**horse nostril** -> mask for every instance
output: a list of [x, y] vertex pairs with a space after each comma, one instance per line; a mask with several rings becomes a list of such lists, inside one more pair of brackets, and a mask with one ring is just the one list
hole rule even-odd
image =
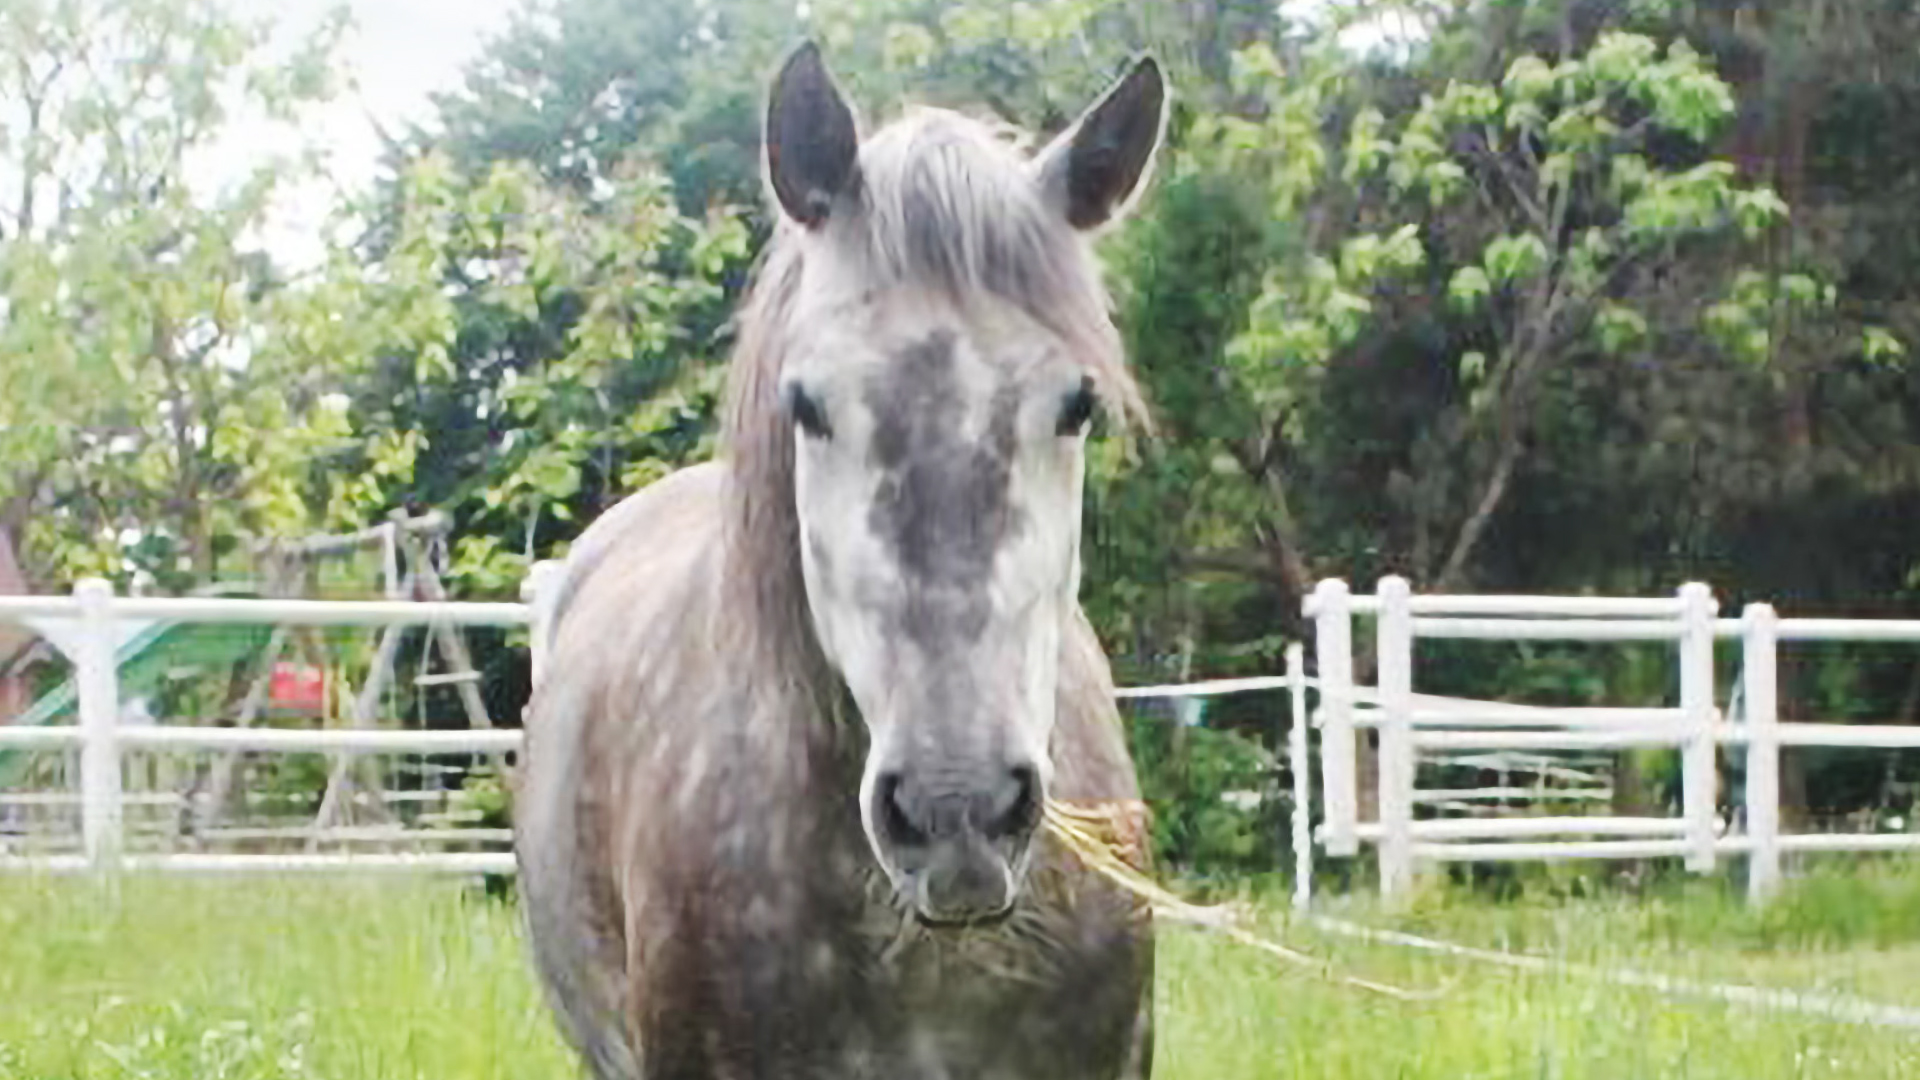
[[891, 843], [901, 846], [924, 845], [929, 839], [927, 833], [914, 823], [914, 816], [906, 805], [901, 773], [889, 772], [879, 777], [876, 787], [876, 797], [880, 832]]
[[1019, 765], [1008, 770], [1005, 788], [984, 830], [985, 836], [991, 840], [1019, 836], [1031, 831], [1039, 822], [1042, 810], [1042, 798], [1037, 771], [1030, 765]]

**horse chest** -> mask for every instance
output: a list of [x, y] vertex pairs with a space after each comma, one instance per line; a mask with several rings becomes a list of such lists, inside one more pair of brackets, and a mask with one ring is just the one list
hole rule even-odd
[[703, 1064], [658, 1076], [778, 1076], [826, 1080], [1112, 1080], [1119, 1065], [1086, 1048], [1123, 1048], [1139, 1005], [1139, 941], [1125, 907], [1037, 888], [1032, 903], [998, 926], [961, 931], [931, 931], [906, 916], [869, 862], [857, 823], [790, 813], [735, 832], [721, 826], [697, 901], [685, 904], [671, 926], [662, 923], [654, 962], [633, 971], [640, 997], [666, 1006], [644, 1023], [637, 1042], [661, 1056]]

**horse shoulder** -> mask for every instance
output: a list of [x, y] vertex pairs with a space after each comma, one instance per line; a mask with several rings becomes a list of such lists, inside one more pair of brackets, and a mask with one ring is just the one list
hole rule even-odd
[[601, 1078], [638, 1076], [628, 1024], [630, 928], [618, 868], [629, 856], [618, 815], [619, 786], [629, 780], [634, 713], [649, 673], [671, 650], [662, 647], [703, 615], [701, 582], [713, 576], [708, 564], [717, 548], [720, 469], [703, 465], [673, 474], [627, 498], [604, 514], [572, 545], [548, 634], [550, 655], [527, 711], [528, 742], [516, 804], [516, 839], [525, 909], [543, 979], [570, 1036]]

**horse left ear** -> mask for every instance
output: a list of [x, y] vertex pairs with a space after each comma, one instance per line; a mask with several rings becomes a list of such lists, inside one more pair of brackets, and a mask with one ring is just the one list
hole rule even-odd
[[1152, 56], [1142, 56], [1078, 121], [1037, 156], [1034, 166], [1043, 191], [1076, 230], [1092, 230], [1118, 217], [1142, 189], [1165, 128], [1167, 87], [1160, 65]]
[[776, 76], [768, 103], [764, 141], [769, 184], [786, 215], [810, 229], [825, 221], [836, 198], [851, 186], [857, 164], [859, 140], [855, 119], [813, 42], [807, 41], [789, 55]]

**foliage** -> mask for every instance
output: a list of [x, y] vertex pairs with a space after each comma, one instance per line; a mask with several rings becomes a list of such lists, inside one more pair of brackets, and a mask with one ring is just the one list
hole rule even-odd
[[[658, 173], [638, 161], [612, 165], [588, 193], [549, 186], [526, 164], [504, 163], [470, 179], [433, 154], [405, 168], [393, 230], [372, 258], [335, 239], [317, 266], [291, 273], [256, 246], [278, 191], [316, 172], [306, 161], [265, 160], [235, 189], [203, 194], [191, 183], [193, 167], [239, 109], [258, 108], [292, 123], [333, 84], [337, 20], [287, 65], [264, 64], [265, 28], [240, 24], [199, 0], [106, 6], [75, 2], [14, 10], [8, 43], [25, 102], [11, 168], [25, 178], [0, 267], [8, 314], [0, 329], [0, 436], [10, 468], [0, 483], [7, 524], [45, 580], [130, 571], [171, 590], [208, 582], [222, 562], [244, 569], [247, 538], [357, 527], [417, 498], [518, 523], [570, 515], [586, 461], [598, 461], [602, 489], [637, 482], [704, 449], [688, 420], [710, 410], [715, 378], [682, 363], [709, 348], [695, 311], [722, 298], [721, 275], [744, 258], [745, 233], [731, 214], [682, 219]], [[498, 534], [463, 537], [455, 565], [469, 582], [498, 589], [527, 551]], [[420, 469], [463, 469], [457, 489], [420, 483]], [[365, 208], [342, 206], [343, 228]], [[139, 71], [198, 74], [155, 80]]]
[[710, 451], [709, 427], [719, 381], [701, 319], [724, 298], [723, 276], [743, 257], [747, 236], [737, 218], [719, 212], [700, 222], [680, 216], [659, 174], [632, 162], [589, 195], [544, 183], [529, 164], [498, 163], [479, 179], [465, 178], [441, 155], [427, 155], [404, 176], [398, 225], [380, 263], [383, 300], [410, 322], [377, 377], [363, 382], [355, 404], [364, 424], [393, 442], [418, 448], [404, 490], [359, 492], [362, 514], [405, 497], [452, 510], [467, 527], [452, 556], [451, 577], [473, 593], [513, 594], [547, 522], [570, 523], [583, 507], [590, 516], [614, 495]]
[[[1731, 91], [1684, 41], [1662, 47], [1643, 35], [1611, 31], [1583, 54], [1554, 61], [1526, 53], [1513, 59], [1497, 82], [1450, 78], [1402, 117], [1389, 117], [1359, 93], [1337, 143], [1320, 131], [1319, 119], [1352, 76], [1339, 57], [1311, 56], [1302, 72], [1285, 72], [1272, 52], [1256, 45], [1242, 53], [1242, 78], [1268, 106], [1258, 122], [1223, 116], [1202, 134], [1202, 146], [1228, 166], [1265, 174], [1275, 217], [1319, 215], [1311, 248], [1270, 268], [1241, 335], [1225, 351], [1241, 392], [1261, 409], [1254, 451], [1237, 456], [1255, 491], [1271, 495], [1285, 442], [1304, 440], [1329, 362], [1377, 327], [1411, 317], [1436, 321], [1461, 347], [1447, 380], [1455, 397], [1426, 420], [1430, 440], [1401, 507], [1409, 548], [1396, 560], [1433, 588], [1457, 587], [1466, 577], [1479, 541], [1503, 502], [1539, 417], [1541, 385], [1553, 364], [1586, 347], [1618, 355], [1644, 342], [1648, 318], [1635, 304], [1635, 281], [1661, 275], [1714, 234], [1760, 235], [1783, 219], [1787, 208], [1770, 189], [1740, 185], [1726, 163], [1668, 164], [1676, 139], [1701, 143], [1734, 109]], [[1771, 287], [1740, 292], [1707, 314], [1709, 323], [1729, 326], [1776, 302]], [[1780, 286], [1820, 291], [1806, 275], [1790, 275]], [[1300, 550], [1305, 539], [1276, 529], [1273, 542]], [[1391, 295], [1393, 308], [1376, 311], [1377, 301]]]
[[137, 569], [173, 588], [204, 579], [238, 534], [298, 531], [313, 521], [313, 493], [328, 486], [311, 464], [357, 438], [333, 390], [362, 367], [368, 355], [354, 267], [340, 259], [294, 281], [259, 248], [258, 234], [278, 191], [315, 170], [306, 158], [262, 159], [240, 182], [213, 191], [195, 183], [194, 166], [211, 149], [236, 110], [253, 109], [289, 126], [331, 90], [338, 20], [327, 23], [288, 61], [265, 60], [265, 28], [236, 22], [220, 6], [198, 0], [111, 3], [65, 0], [6, 8], [0, 51], [10, 105], [0, 117], [0, 172], [18, 179], [17, 195], [0, 220], [0, 288], [6, 316], [0, 322], [0, 528], [25, 545], [42, 580]]
[[1291, 806], [1277, 797], [1278, 772], [1270, 755], [1235, 733], [1183, 726], [1183, 718], [1144, 708], [1129, 718], [1130, 747], [1139, 771], [1143, 793], [1152, 814], [1154, 857], [1161, 872], [1192, 878], [1232, 878], [1273, 866]]

